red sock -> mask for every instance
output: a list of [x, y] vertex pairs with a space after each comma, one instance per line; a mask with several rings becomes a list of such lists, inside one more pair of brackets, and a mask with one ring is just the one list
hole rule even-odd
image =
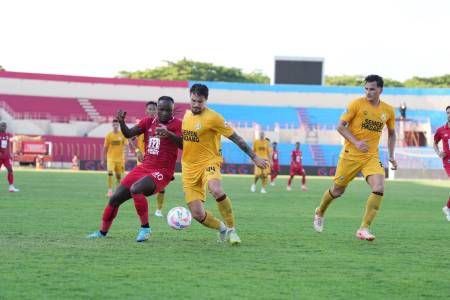
[[12, 185], [14, 181], [13, 172], [8, 172], [7, 175], [8, 182], [11, 186]]
[[450, 196], [447, 203], [447, 208], [449, 208], [450, 210]]
[[109, 204], [105, 207], [102, 218], [102, 222], [100, 230], [105, 233], [108, 232], [112, 224], [114, 219], [117, 216], [118, 210], [120, 208], [112, 206]]
[[148, 202], [146, 198], [143, 194], [133, 194], [132, 196], [133, 198], [136, 211], [140, 219], [141, 223], [141, 225], [145, 225], [149, 223], [148, 210]]
[[277, 173], [273, 173], [272, 175], [271, 173], [271, 182], [273, 182], [275, 178], [276, 178], [278, 174]]
[[288, 186], [290, 186], [293, 178], [293, 176], [291, 176], [288, 181]]

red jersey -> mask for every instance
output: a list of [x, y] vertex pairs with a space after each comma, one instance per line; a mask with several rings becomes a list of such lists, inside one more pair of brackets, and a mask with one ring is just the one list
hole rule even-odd
[[291, 165], [296, 165], [301, 166], [302, 164], [302, 151], [298, 150], [293, 150], [291, 156]]
[[445, 125], [437, 129], [437, 130], [434, 136], [434, 140], [436, 144], [440, 141], [442, 140], [443, 147], [443, 151], [446, 155], [446, 158], [450, 158], [450, 150], [449, 145], [450, 133], [450, 129], [448, 126], [448, 124], [445, 124]]
[[272, 158], [273, 164], [278, 164], [279, 162], [279, 154], [278, 150], [273, 149], [272, 154]]
[[2, 132], [0, 132], [0, 159], [6, 158], [10, 158], [10, 143], [12, 136], [10, 133]]
[[145, 151], [143, 164], [143, 168], [165, 170], [174, 173], [178, 152], [178, 148], [176, 144], [168, 138], [160, 138], [156, 133], [156, 128], [163, 126], [166, 126], [169, 131], [180, 137], [182, 136], [181, 128], [182, 122], [179, 120], [174, 118], [166, 124], [160, 123], [158, 119], [153, 117], [146, 117], [141, 120], [137, 126], [140, 127], [144, 134], [144, 139]]

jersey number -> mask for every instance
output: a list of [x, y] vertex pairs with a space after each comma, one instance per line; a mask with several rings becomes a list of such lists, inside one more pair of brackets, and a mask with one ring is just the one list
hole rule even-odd
[[157, 155], [159, 154], [160, 144], [160, 139], [156, 137], [153, 137], [149, 139], [148, 144], [148, 153], [153, 155]]

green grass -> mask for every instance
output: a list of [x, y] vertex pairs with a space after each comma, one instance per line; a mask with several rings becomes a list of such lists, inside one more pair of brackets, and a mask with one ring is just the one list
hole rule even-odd
[[[12, 194], [6, 192], [6, 182], [0, 182], [0, 299], [170, 299], [367, 299], [447, 299], [450, 295], [450, 222], [446, 221], [441, 209], [449, 193], [449, 182], [403, 181], [387, 182], [384, 201], [381, 211], [372, 228], [378, 239], [371, 243], [357, 240], [354, 235], [360, 223], [369, 189], [363, 181], [353, 181], [345, 196], [334, 202], [328, 211], [324, 233], [318, 234], [312, 230], [312, 214], [323, 192], [331, 184], [331, 179], [309, 178], [309, 191], [301, 193], [298, 178], [292, 192], [285, 191], [286, 178], [279, 178], [276, 187], [270, 187], [267, 195], [249, 193], [250, 177], [224, 177], [224, 188], [233, 201], [239, 233], [243, 241], [240, 247], [218, 244], [216, 233], [196, 223], [182, 232], [169, 229], [164, 220], [151, 216], [151, 224], [155, 233], [147, 243], [134, 242], [139, 223], [132, 202], [123, 205], [108, 237], [101, 240], [86, 240], [85, 236], [98, 228], [102, 210], [106, 202], [104, 195], [106, 180], [104, 173], [18, 172], [14, 174], [20, 193]], [[179, 175], [176, 180], [168, 189], [165, 210], [184, 204]], [[209, 197], [206, 206], [218, 216], [214, 201]], [[154, 211], [155, 201], [152, 197], [149, 208]]]

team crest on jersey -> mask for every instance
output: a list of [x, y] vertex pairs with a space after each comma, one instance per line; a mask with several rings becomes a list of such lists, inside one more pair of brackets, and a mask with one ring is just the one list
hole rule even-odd
[[201, 125], [202, 124], [198, 123], [194, 126], [194, 129], [198, 131], [199, 130], [201, 129]]
[[380, 117], [383, 122], [385, 122], [387, 120], [387, 116], [386, 113], [383, 112]]
[[341, 176], [340, 175], [339, 180], [343, 181], [345, 177], [343, 176]]

